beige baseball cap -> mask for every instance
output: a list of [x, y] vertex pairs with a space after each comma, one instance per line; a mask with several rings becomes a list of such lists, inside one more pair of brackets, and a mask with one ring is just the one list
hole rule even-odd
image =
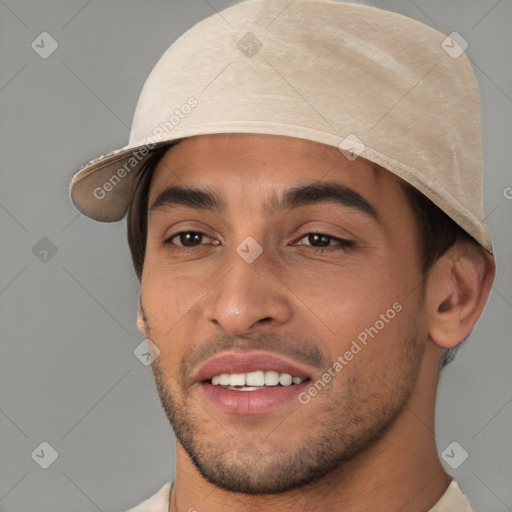
[[384, 167], [415, 187], [432, 201], [492, 254], [493, 248], [483, 209], [479, 91], [475, 77], [465, 53], [467, 42], [456, 32], [447, 36], [417, 21], [395, 13], [363, 5], [324, 0], [251, 0], [223, 10], [198, 23], [185, 33], [163, 54], [146, 81], [137, 104], [128, 145], [85, 164], [72, 178], [70, 189], [72, 200], [81, 212], [94, 219], [107, 222], [121, 220], [125, 215], [133, 197], [138, 179], [137, 172], [156, 148], [178, 139], [199, 135], [227, 133], [254, 133], [297, 137], [337, 147], [349, 160], [361, 157]]

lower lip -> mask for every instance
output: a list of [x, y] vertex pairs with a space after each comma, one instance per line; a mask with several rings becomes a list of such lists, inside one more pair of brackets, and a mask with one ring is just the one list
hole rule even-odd
[[228, 389], [219, 385], [213, 385], [207, 382], [201, 384], [202, 391], [208, 401], [223, 412], [240, 415], [255, 415], [270, 412], [277, 409], [285, 403], [295, 399], [299, 403], [298, 396], [309, 384], [309, 379], [299, 384], [288, 386], [274, 386], [259, 390], [249, 391], [239, 391]]

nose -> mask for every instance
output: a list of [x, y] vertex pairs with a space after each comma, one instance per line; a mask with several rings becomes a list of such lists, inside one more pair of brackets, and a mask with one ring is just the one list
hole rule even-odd
[[261, 326], [277, 327], [289, 321], [292, 316], [292, 310], [288, 290], [284, 283], [276, 276], [277, 272], [271, 268], [270, 262], [262, 255], [251, 263], [247, 262], [235, 252], [232, 256], [225, 261], [222, 270], [218, 273], [223, 276], [208, 295], [204, 311], [207, 319], [231, 334], [239, 336], [250, 332]]

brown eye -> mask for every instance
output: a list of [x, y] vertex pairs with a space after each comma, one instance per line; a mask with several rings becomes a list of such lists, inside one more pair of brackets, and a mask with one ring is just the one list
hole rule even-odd
[[206, 237], [209, 241], [213, 240], [204, 233], [196, 231], [184, 231], [175, 234], [168, 238], [165, 242], [167, 244], [185, 248], [191, 248], [199, 246], [203, 243]]
[[312, 233], [307, 235], [308, 239], [308, 241], [312, 246], [319, 247], [325, 247], [330, 245], [331, 237], [327, 235], [315, 233]]
[[308, 233], [302, 236], [298, 241], [303, 240], [307, 240], [307, 243], [302, 243], [298, 244], [306, 247], [310, 247], [316, 249], [316, 252], [324, 252], [340, 250], [346, 250], [354, 245], [354, 242], [350, 240], [344, 239], [325, 233], [318, 233], [314, 232], [312, 233]]

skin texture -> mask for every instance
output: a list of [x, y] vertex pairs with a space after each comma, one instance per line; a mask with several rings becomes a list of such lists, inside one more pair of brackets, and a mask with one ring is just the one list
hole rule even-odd
[[[420, 242], [412, 211], [397, 177], [361, 158], [351, 161], [335, 148], [305, 140], [264, 135], [237, 134], [193, 137], [170, 149], [158, 165], [150, 187], [147, 248], [142, 279], [139, 327], [161, 352], [152, 365], [160, 399], [178, 437], [176, 485], [170, 510], [271, 510], [427, 511], [440, 499], [450, 481], [439, 462], [434, 441], [434, 407], [442, 349], [457, 345], [470, 331], [483, 309], [495, 273], [492, 258], [474, 244], [458, 243], [439, 260], [424, 281], [420, 268]], [[206, 400], [194, 375], [208, 358], [224, 350], [263, 349], [307, 370], [315, 383], [348, 351], [361, 332], [378, 324], [378, 331], [342, 369], [306, 404], [294, 399], [274, 411], [249, 417], [222, 412]], [[356, 208], [328, 201], [270, 213], [262, 205], [291, 187], [328, 182], [340, 184], [360, 194], [374, 209], [379, 220]], [[222, 212], [176, 205], [150, 209], [157, 196], [171, 184], [214, 191], [226, 205]], [[235, 250], [250, 235], [264, 250], [254, 262], [248, 264]], [[191, 235], [192, 245], [183, 247], [179, 232], [203, 232], [206, 236]], [[328, 237], [313, 237], [310, 233], [325, 233]], [[337, 238], [348, 240], [348, 245], [339, 244]]]

